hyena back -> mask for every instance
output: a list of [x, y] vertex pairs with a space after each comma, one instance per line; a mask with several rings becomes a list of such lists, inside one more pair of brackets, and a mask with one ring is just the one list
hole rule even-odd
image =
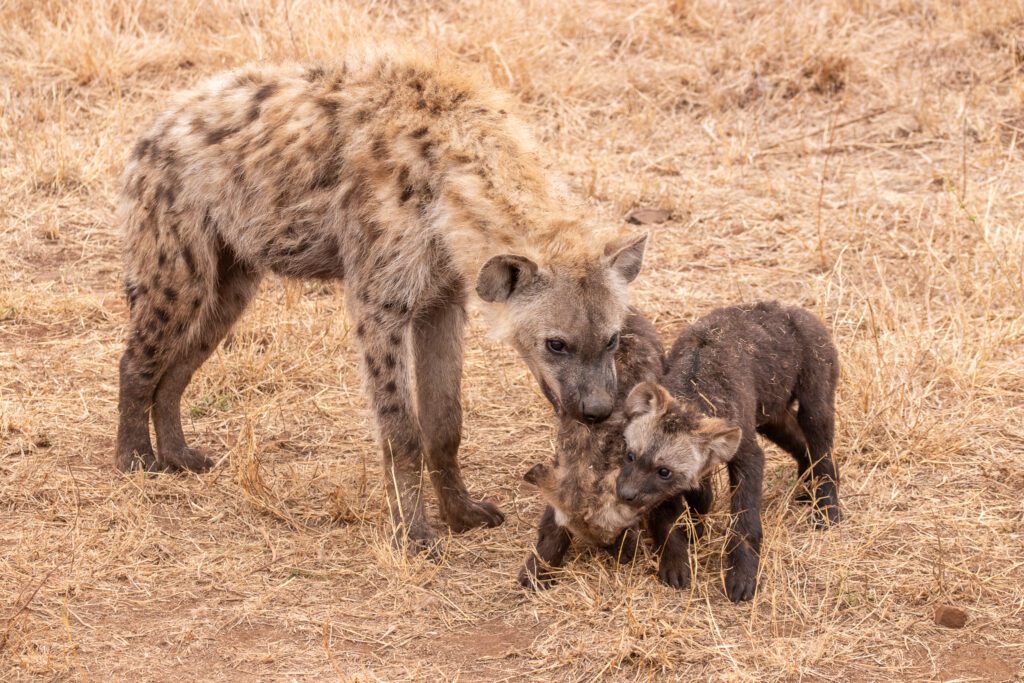
[[[180, 98], [137, 143], [126, 169], [121, 206], [126, 235], [125, 273], [131, 325], [121, 367], [117, 467], [201, 471], [212, 463], [204, 453], [187, 446], [180, 420], [180, 396], [192, 377], [242, 313], [266, 271], [299, 278], [344, 279], [346, 304], [359, 343], [369, 397], [377, 422], [392, 515], [416, 547], [433, 547], [434, 535], [426, 523], [419, 486], [425, 457], [445, 521], [455, 530], [500, 524], [504, 518], [495, 504], [470, 498], [456, 459], [461, 437], [460, 381], [466, 304], [473, 284], [497, 331], [520, 352], [556, 409], [579, 419], [601, 418], [602, 389], [615, 374], [604, 345], [617, 332], [626, 311], [626, 286], [640, 270], [645, 237], [598, 243], [578, 206], [542, 166], [534, 145], [504, 95], [433, 61], [389, 53], [354, 58], [329, 68], [255, 67], [224, 74]], [[574, 348], [569, 361], [549, 348], [553, 336]], [[156, 432], [156, 451], [150, 443], [149, 417]]]

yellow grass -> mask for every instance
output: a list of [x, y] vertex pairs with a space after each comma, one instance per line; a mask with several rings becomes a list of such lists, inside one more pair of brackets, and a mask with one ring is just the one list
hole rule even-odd
[[[562, 0], [340, 3], [331, 1], [9, 0], [0, 3], [0, 679], [188, 680], [207, 679], [643, 680], [672, 675], [694, 680], [1006, 680], [1022, 674], [1024, 619], [1024, 8], [1019, 0], [652, 1]], [[788, 458], [771, 449], [766, 477], [765, 552], [761, 590], [752, 604], [733, 605], [724, 597], [720, 572], [724, 514], [720, 500], [710, 533], [696, 550], [693, 590], [680, 593], [658, 584], [650, 555], [620, 569], [590, 551], [575, 555], [558, 587], [540, 596], [522, 593], [512, 579], [531, 545], [540, 502], [519, 476], [551, 452], [551, 413], [520, 362], [472, 326], [464, 386], [467, 415], [462, 459], [474, 492], [497, 499], [509, 515], [504, 527], [453, 537], [439, 565], [391, 552], [378, 463], [338, 287], [270, 280], [230, 341], [206, 364], [186, 396], [186, 432], [222, 459], [207, 476], [121, 476], [111, 468], [116, 411], [116, 365], [127, 318], [119, 278], [119, 235], [111, 217], [117, 178], [134, 136], [173, 91], [217, 70], [255, 60], [327, 60], [351, 44], [383, 38], [433, 47], [478, 64], [524, 101], [546, 146], [605, 219], [616, 222], [633, 206], [665, 206], [674, 218], [657, 227], [635, 298], [670, 340], [685, 322], [719, 304], [772, 297], [809, 306], [830, 322], [843, 360], [837, 445], [846, 521], [833, 531], [815, 532], [790, 496], [795, 476]], [[964, 630], [938, 628], [931, 615], [940, 604], [957, 605], [970, 615]]]

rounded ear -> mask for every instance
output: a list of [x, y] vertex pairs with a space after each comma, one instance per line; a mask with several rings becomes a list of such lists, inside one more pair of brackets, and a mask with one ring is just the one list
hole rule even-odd
[[604, 252], [606, 257], [606, 262], [610, 268], [618, 273], [626, 283], [632, 282], [638, 275], [641, 269], [647, 241], [650, 234], [646, 233], [630, 235], [610, 242], [605, 246]]
[[516, 290], [527, 284], [535, 278], [538, 270], [537, 264], [526, 257], [508, 254], [493, 256], [483, 265], [477, 277], [476, 292], [483, 301], [495, 303], [505, 303]]
[[710, 465], [727, 463], [732, 459], [738, 449], [742, 436], [742, 430], [737, 426], [720, 418], [703, 418], [697, 431], [704, 441], [706, 452], [708, 456]]
[[661, 411], [672, 399], [666, 390], [660, 385], [654, 382], [644, 382], [635, 386], [628, 396], [625, 403], [625, 414], [631, 420], [645, 414]]
[[539, 486], [539, 482], [545, 478], [548, 472], [548, 467], [541, 463], [537, 463], [524, 474], [523, 479], [528, 483]]

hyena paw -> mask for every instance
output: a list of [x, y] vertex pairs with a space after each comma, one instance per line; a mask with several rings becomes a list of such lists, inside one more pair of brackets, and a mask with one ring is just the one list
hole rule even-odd
[[545, 590], [551, 587], [555, 581], [553, 574], [551, 572], [539, 567], [536, 556], [531, 555], [526, 562], [520, 571], [518, 577], [518, 584], [525, 589], [536, 591]]
[[752, 599], [757, 587], [757, 563], [744, 559], [737, 559], [733, 561], [733, 566], [728, 569], [726, 575], [726, 593], [731, 602], [740, 602]]
[[691, 578], [688, 557], [675, 554], [663, 554], [659, 562], [658, 573], [659, 579], [665, 584], [673, 588], [681, 590], [689, 588]]
[[396, 533], [394, 540], [396, 549], [403, 550], [412, 556], [423, 556], [434, 562], [440, 561], [443, 554], [444, 544], [438, 535], [425, 523], [413, 526], [407, 533]]
[[442, 516], [454, 534], [459, 533], [475, 528], [500, 526], [506, 518], [497, 505], [489, 501], [483, 500], [476, 500], [466, 497], [448, 503], [442, 507]]
[[134, 450], [122, 452], [118, 452], [115, 457], [115, 465], [120, 472], [127, 472], [142, 470], [148, 472], [158, 471], [161, 469], [158, 465], [155, 455], [151, 448], [141, 452]]
[[175, 471], [201, 473], [210, 469], [215, 462], [210, 458], [201, 450], [187, 447], [180, 450], [167, 453], [161, 453], [162, 466], [171, 471]]
[[813, 526], [818, 529], [826, 529], [837, 524], [842, 520], [843, 516], [837, 503], [827, 502], [823, 502], [816, 503], [811, 516], [811, 521]]

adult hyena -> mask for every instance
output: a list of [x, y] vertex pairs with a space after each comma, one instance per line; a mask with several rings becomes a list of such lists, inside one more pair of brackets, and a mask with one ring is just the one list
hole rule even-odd
[[[421, 501], [422, 462], [426, 461], [444, 521], [455, 531], [501, 524], [504, 516], [494, 504], [470, 498], [456, 459], [461, 436], [460, 382], [468, 290], [474, 290], [487, 308], [493, 329], [522, 355], [557, 412], [582, 420], [601, 421], [612, 411], [615, 388], [614, 351], [627, 307], [626, 286], [640, 270], [646, 237], [634, 237], [603, 243], [579, 206], [541, 164], [536, 148], [504, 95], [433, 60], [389, 53], [353, 58], [332, 67], [253, 67], [222, 75], [180, 98], [137, 143], [126, 170], [122, 206], [126, 231], [126, 289], [131, 311], [127, 348], [121, 360], [117, 467], [203, 471], [212, 461], [186, 444], [180, 420], [180, 396], [193, 375], [243, 311], [266, 270], [297, 278], [345, 279], [348, 312], [360, 347], [367, 389], [378, 426], [389, 505], [404, 538], [417, 548], [431, 548], [434, 541]], [[155, 453], [150, 443], [149, 415], [158, 440]]]

